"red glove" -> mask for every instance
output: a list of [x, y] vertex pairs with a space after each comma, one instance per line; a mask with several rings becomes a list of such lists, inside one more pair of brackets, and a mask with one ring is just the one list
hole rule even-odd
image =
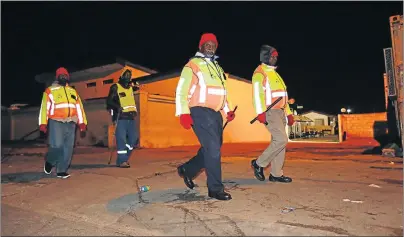
[[227, 121], [230, 122], [231, 122], [233, 119], [234, 121], [235, 115], [234, 111], [229, 111], [227, 114]]
[[294, 122], [294, 118], [292, 114], [291, 114], [287, 116], [288, 124], [288, 126], [292, 126], [293, 125], [295, 121]]
[[193, 125], [193, 121], [191, 116], [189, 115], [191, 114], [183, 114], [181, 115], [180, 116], [180, 123], [184, 128], [188, 130], [189, 129], [191, 128], [191, 125]]
[[266, 124], [267, 123], [266, 118], [266, 113], [265, 112], [258, 115], [258, 121], [263, 124]]
[[46, 124], [42, 124], [39, 126], [39, 130], [43, 132], [43, 133], [47, 133], [47, 125]]
[[87, 128], [86, 124], [82, 123], [83, 124], [79, 124], [79, 128], [81, 132], [88, 130], [87, 129]]

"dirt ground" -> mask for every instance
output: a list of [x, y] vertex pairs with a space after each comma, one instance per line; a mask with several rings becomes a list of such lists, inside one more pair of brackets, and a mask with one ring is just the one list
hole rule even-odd
[[[207, 198], [206, 176], [203, 172], [195, 181], [199, 186], [194, 190], [188, 190], [176, 173], [176, 167], [194, 154], [198, 147], [178, 147], [163, 149], [139, 149], [132, 154], [130, 162], [132, 167], [128, 169], [120, 169], [107, 164], [110, 151], [104, 148], [77, 147], [69, 173], [73, 176], [65, 180], [56, 178], [54, 172], [50, 176], [43, 174], [43, 158], [46, 148], [41, 146], [2, 147], [2, 206], [1, 235], [9, 235], [110, 236], [148, 236], [153, 235], [176, 236], [317, 236], [321, 235], [336, 236], [358, 235], [375, 236], [403, 236], [403, 167], [401, 158], [386, 158], [379, 155], [363, 154], [377, 144], [370, 140], [351, 140], [341, 144], [301, 143], [288, 143], [284, 174], [293, 178], [293, 182], [288, 184], [262, 182], [255, 180], [249, 161], [260, 154], [267, 144], [241, 144], [225, 145], [223, 149], [223, 177], [226, 188], [233, 196], [232, 201], [220, 201]], [[149, 184], [151, 191], [139, 194], [138, 187]]]

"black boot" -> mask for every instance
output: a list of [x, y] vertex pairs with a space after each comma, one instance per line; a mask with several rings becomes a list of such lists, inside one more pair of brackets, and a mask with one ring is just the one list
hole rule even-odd
[[183, 178], [185, 184], [189, 189], [193, 189], [195, 186], [192, 180], [192, 179], [185, 175], [186, 171], [185, 173], [185, 168], [183, 166], [179, 166], [177, 169], [178, 173], [179, 176]]
[[208, 191], [208, 195], [209, 197], [224, 201], [231, 200], [232, 198], [230, 194], [224, 191], [214, 192]]
[[251, 165], [254, 170], [254, 174], [256, 178], [260, 181], [265, 181], [265, 177], [263, 171], [263, 167], [258, 166], [258, 164], [257, 164], [255, 159], [251, 161]]
[[270, 173], [269, 180], [269, 181], [273, 182], [277, 182], [288, 183], [292, 182], [292, 179], [289, 177], [283, 176], [283, 175], [279, 177], [276, 177], [271, 174]]

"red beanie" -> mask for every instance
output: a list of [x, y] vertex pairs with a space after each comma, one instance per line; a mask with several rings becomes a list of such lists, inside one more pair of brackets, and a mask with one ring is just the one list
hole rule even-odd
[[216, 46], [217, 49], [218, 45], [218, 42], [216, 36], [212, 33], [207, 33], [203, 34], [200, 40], [199, 44], [199, 48], [201, 48], [202, 45], [208, 41], [212, 41], [215, 42]]
[[60, 75], [64, 74], [67, 75], [67, 76], [69, 80], [69, 74], [66, 68], [62, 67], [61, 67], [57, 69], [56, 72], [56, 78]]

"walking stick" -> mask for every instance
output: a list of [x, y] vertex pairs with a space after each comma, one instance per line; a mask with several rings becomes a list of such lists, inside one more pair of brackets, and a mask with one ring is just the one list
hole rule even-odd
[[[114, 132], [113, 136], [115, 140], [115, 144], [116, 143], [116, 139], [115, 136], [118, 123], [120, 115], [120, 112], [118, 111], [117, 119], [116, 119]], [[112, 156], [112, 154], [114, 150], [115, 149], [111, 149], [110, 155], [109, 157], [108, 166], [111, 162]]]
[[[280, 101], [283, 97], [279, 97], [278, 99], [274, 101], [271, 105], [270, 104], [264, 112], [267, 112], [268, 111]], [[258, 116], [256, 116], [252, 121], [251, 119], [250, 124], [253, 124], [258, 118]], [[265, 124], [266, 125], [268, 125], [267, 121]]]
[[[226, 121], [226, 122], [223, 127], [223, 131], [227, 125], [229, 121]], [[238, 106], [235, 106], [235, 109], [233, 111], [235, 114], [235, 110], [236, 111]]]

